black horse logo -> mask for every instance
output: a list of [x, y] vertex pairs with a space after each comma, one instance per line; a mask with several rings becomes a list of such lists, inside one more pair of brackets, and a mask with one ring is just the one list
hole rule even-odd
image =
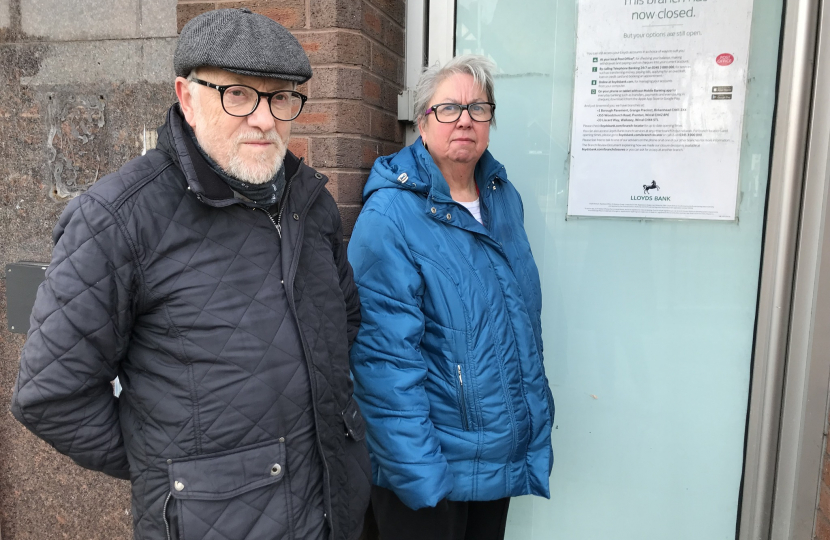
[[660, 188], [657, 184], [655, 180], [654, 182], [654, 179], [650, 185], [646, 184], [643, 185], [644, 193], [644, 194], [648, 195], [650, 190], [655, 189], [659, 192]]

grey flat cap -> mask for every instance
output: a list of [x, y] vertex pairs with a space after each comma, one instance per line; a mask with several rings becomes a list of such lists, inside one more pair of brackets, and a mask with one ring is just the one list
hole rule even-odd
[[312, 77], [312, 71], [306, 54], [296, 38], [280, 24], [265, 16], [253, 13], [247, 8], [214, 10], [199, 15], [188, 22], [182, 29], [174, 56], [174, 68], [177, 76], [187, 77], [193, 69], [203, 66], [212, 66], [243, 75], [275, 78], [302, 83]]

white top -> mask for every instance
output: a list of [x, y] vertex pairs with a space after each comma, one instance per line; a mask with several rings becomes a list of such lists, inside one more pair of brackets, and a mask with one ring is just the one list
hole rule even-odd
[[460, 204], [469, 210], [472, 215], [479, 223], [483, 225], [483, 223], [480, 212], [480, 199], [476, 199], [475, 201], [470, 202], [466, 202], [456, 201]]

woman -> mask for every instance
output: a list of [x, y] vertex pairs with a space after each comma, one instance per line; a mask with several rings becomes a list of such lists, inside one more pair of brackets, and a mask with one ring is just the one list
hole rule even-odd
[[495, 108], [491, 62], [480, 56], [462, 56], [425, 72], [416, 89], [417, 120], [421, 138], [398, 153], [377, 160], [364, 190], [364, 206], [348, 246], [362, 305], [362, 325], [350, 354], [356, 394], [367, 423], [368, 440], [373, 466], [373, 505], [382, 540], [503, 539], [509, 497], [527, 494], [549, 497], [548, 480], [552, 465], [551, 430], [554, 408], [543, 366], [540, 317], [541, 295], [539, 278], [524, 228], [522, 201], [503, 168], [487, 150]]

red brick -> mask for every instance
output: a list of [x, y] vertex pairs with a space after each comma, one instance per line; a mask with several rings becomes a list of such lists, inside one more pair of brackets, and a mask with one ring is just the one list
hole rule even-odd
[[362, 208], [362, 205], [345, 204], [339, 203], [338, 208], [340, 212], [342, 225], [344, 236], [350, 236], [353, 230], [354, 226]]
[[308, 56], [312, 66], [316, 64], [328, 64], [335, 63], [370, 66], [369, 44], [366, 38], [361, 35], [352, 32], [338, 31], [319, 31], [317, 32], [298, 32], [296, 35]]
[[397, 97], [402, 88], [398, 86], [369, 73], [364, 71], [363, 76], [363, 99], [369, 104], [380, 107], [393, 114], [397, 114]]
[[384, 28], [382, 42], [389, 49], [403, 57], [405, 53], [405, 36], [404, 29], [396, 25], [387, 19]]
[[339, 28], [360, 29], [362, 22], [362, 12], [363, 4], [362, 0], [309, 0], [311, 17], [310, 24], [311, 28]]
[[830, 488], [830, 457], [826, 453], [823, 459], [822, 478], [822, 482]]
[[382, 88], [385, 83], [381, 79], [366, 72], [363, 72], [363, 96], [367, 103], [377, 106], [382, 106]]
[[308, 96], [314, 99], [325, 99], [334, 98], [360, 100], [363, 96], [362, 82], [363, 77], [362, 70], [356, 67], [327, 67], [314, 69], [314, 76], [309, 82]]
[[825, 517], [830, 518], [830, 488], [826, 485], [822, 484], [820, 488], [819, 500], [819, 504], [818, 509]]
[[329, 177], [331, 186], [330, 190], [338, 203], [353, 204], [361, 204], [363, 188], [368, 177], [368, 173], [362, 172], [332, 171], [326, 171], [326, 175]]
[[383, 22], [381, 13], [376, 9], [369, 5], [365, 5], [363, 11], [363, 21], [362, 30], [370, 37], [379, 41], [382, 41], [383, 35]]
[[395, 153], [399, 151], [403, 148], [403, 143], [385, 142], [381, 144], [380, 155], [389, 155]]
[[217, 8], [238, 8], [247, 7], [252, 11], [266, 16], [274, 20], [289, 29], [298, 29], [306, 27], [306, 12], [304, 0], [249, 0], [245, 1], [217, 2]]
[[405, 19], [405, 13], [406, 5], [405, 0], [368, 0], [369, 3], [380, 9], [400, 26], [404, 25]]
[[321, 137], [310, 138], [310, 145], [311, 165], [316, 168], [345, 168], [370, 169], [377, 157], [383, 155], [383, 144], [367, 139], [337, 136]]
[[376, 110], [371, 110], [371, 123], [370, 136], [375, 138], [393, 142], [401, 142], [400, 133], [398, 129], [398, 123], [397, 116], [386, 113]]
[[394, 84], [401, 85], [403, 82], [403, 77], [402, 60], [397, 56], [386, 49], [372, 42], [371, 47], [371, 71], [375, 74]]
[[307, 137], [292, 137], [289, 141], [288, 150], [294, 154], [295, 156], [305, 158], [306, 161], [308, 161], [308, 146], [309, 142]]
[[179, 34], [187, 22], [198, 15], [215, 9], [215, 2], [183, 3], [177, 3], [177, 26]]
[[816, 518], [815, 529], [815, 540], [830, 540], [830, 520], [826, 517], [817, 512]]
[[292, 130], [298, 134], [323, 134], [344, 133], [362, 135], [369, 135], [369, 125], [370, 121], [368, 108], [357, 102], [351, 101], [333, 101], [331, 102], [315, 103], [311, 102], [307, 103], [302, 113], [293, 123]]
[[363, 16], [363, 24], [362, 29], [367, 36], [377, 41], [397, 54], [403, 57], [404, 51], [404, 31], [403, 27], [397, 24], [379, 10], [367, 3], [364, 5]]

